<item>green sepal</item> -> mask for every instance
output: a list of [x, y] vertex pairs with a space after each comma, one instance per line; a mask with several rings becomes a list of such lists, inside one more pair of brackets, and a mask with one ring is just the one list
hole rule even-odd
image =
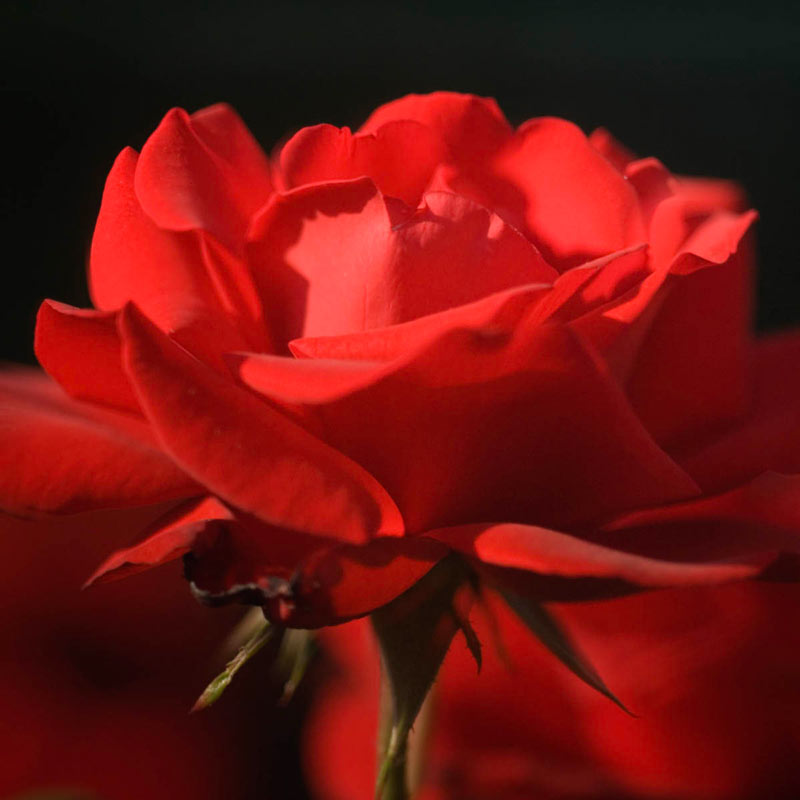
[[283, 629], [273, 625], [264, 620], [244, 644], [239, 649], [235, 656], [226, 664], [225, 668], [206, 688], [192, 707], [191, 712], [200, 711], [212, 705], [220, 698], [231, 682], [235, 674], [270, 641], [283, 634]]
[[628, 714], [635, 717], [611, 691], [589, 661], [584, 657], [554, 616], [550, 614], [542, 604], [527, 599], [511, 591], [503, 589], [500, 592], [507, 604], [549, 651], [554, 655], [577, 677], [609, 699]]
[[283, 685], [282, 693], [278, 701], [278, 705], [283, 706], [288, 705], [294, 695], [318, 649], [315, 637], [312, 631], [303, 629], [288, 629], [281, 644], [275, 667], [275, 673]]

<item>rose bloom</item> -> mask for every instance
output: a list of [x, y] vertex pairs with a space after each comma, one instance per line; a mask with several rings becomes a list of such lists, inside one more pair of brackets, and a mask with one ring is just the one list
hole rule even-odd
[[[418, 800], [795, 800], [800, 794], [800, 598], [792, 586], [752, 582], [724, 586], [663, 590], [609, 601], [561, 605], [555, 613], [582, 644], [613, 690], [640, 716], [635, 719], [576, 679], [545, 650], [501, 603], [491, 602], [497, 626], [478, 619], [478, 632], [484, 642], [484, 661], [480, 677], [466, 647], [458, 639], [446, 659], [435, 686], [428, 719], [418, 720], [410, 761], [421, 757]], [[379, 666], [369, 628], [359, 621], [325, 631], [325, 642], [338, 670], [321, 694], [307, 723], [305, 749], [307, 769], [317, 800], [367, 800], [372, 797], [375, 761], [351, 755], [369, 749], [378, 725]], [[496, 648], [498, 627], [503, 650]]]
[[123, 546], [160, 511], [102, 511], [37, 522], [0, 516], [0, 703], [0, 797], [96, 798], [107, 800], [244, 800], [251, 797], [287, 797], [278, 788], [284, 772], [269, 751], [280, 739], [268, 723], [274, 700], [262, 675], [242, 676], [243, 684], [231, 689], [229, 702], [205, 715], [188, 715], [189, 708], [223, 658], [221, 647], [240, 613], [224, 613], [213, 619], [189, 597], [171, 570], [155, 571], [131, 585], [119, 584], [81, 593], [78, 588], [109, 546]]
[[656, 159], [635, 159], [601, 130], [588, 138], [569, 121], [540, 117], [513, 129], [492, 100], [438, 92], [403, 98], [377, 109], [358, 132], [321, 125], [302, 129], [269, 159], [229, 107], [214, 106], [193, 114], [171, 110], [138, 153], [124, 149], [109, 174], [91, 249], [89, 282], [95, 309], [85, 311], [47, 300], [39, 311], [35, 349], [46, 374], [9, 374], [2, 381], [0, 503], [13, 513], [64, 512], [168, 502], [174, 506], [131, 547], [113, 554], [94, 577], [118, 577], [182, 556], [195, 594], [212, 605], [236, 600], [264, 606], [267, 616], [291, 626], [324, 626], [368, 613], [402, 593], [449, 553], [462, 553], [486, 580], [535, 601], [609, 596], [645, 588], [717, 583], [757, 576], [794, 577], [800, 530], [800, 337], [792, 333], [753, 341], [750, 330], [751, 260], [747, 235], [755, 216], [730, 184], [673, 177]]

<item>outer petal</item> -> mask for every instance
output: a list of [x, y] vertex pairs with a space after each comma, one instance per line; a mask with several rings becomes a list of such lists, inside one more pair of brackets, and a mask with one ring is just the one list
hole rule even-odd
[[441, 140], [430, 128], [412, 120], [399, 120], [386, 123], [372, 133], [352, 134], [348, 128], [339, 128], [329, 125], [319, 125], [303, 129], [290, 139], [280, 152], [280, 167], [285, 189], [291, 189], [305, 184], [350, 179], [367, 176], [373, 180], [383, 194], [400, 199], [411, 207], [416, 207], [437, 165], [443, 156]]
[[[703, 561], [699, 558], [691, 563], [645, 556], [625, 549], [593, 543], [572, 535], [541, 527], [505, 523], [507, 524], [471, 525], [441, 529], [426, 533], [427, 537], [435, 539], [487, 566], [503, 568], [509, 572], [495, 571], [491, 573], [498, 581], [513, 581], [518, 585], [526, 580], [521, 573], [535, 573], [528, 578], [528, 586], [544, 600], [569, 599], [569, 594], [550, 597], [543, 593], [557, 585], [564, 592], [563, 585], [537, 581], [536, 576], [553, 576], [572, 579], [600, 579], [592, 586], [599, 597], [608, 593], [609, 580], [611, 587], [660, 587], [725, 582], [754, 576], [765, 566], [764, 551], [758, 552], [761, 557], [754, 563], [726, 563], [723, 559]], [[588, 599], [582, 593], [579, 599]]]
[[547, 520], [559, 524], [616, 513], [622, 509], [691, 496], [697, 487], [649, 438], [616, 388], [567, 328], [518, 319], [525, 311], [524, 305], [513, 320], [506, 307], [503, 320], [485, 320], [484, 327], [452, 329], [397, 363], [346, 368], [334, 363], [310, 365], [285, 359], [250, 359], [243, 373], [249, 383], [276, 400], [298, 402], [316, 416], [327, 440], [365, 466], [391, 491], [411, 531], [480, 519]]
[[747, 198], [742, 188], [733, 181], [697, 177], [679, 176], [677, 180], [678, 186], [678, 192], [682, 198], [689, 214], [696, 216], [706, 216], [721, 211], [740, 213], [746, 211], [748, 207]]
[[97, 409], [71, 400], [48, 378], [34, 370], [16, 370], [0, 374], [0, 452], [3, 462], [0, 469], [0, 504], [3, 509], [16, 513], [35, 512], [74, 512], [89, 509], [143, 505], [189, 496], [197, 491], [196, 485], [152, 441], [146, 426], [130, 415]]
[[446, 546], [431, 540], [384, 536], [362, 546], [344, 545], [329, 539], [271, 526], [252, 517], [232, 511], [212, 496], [184, 503], [151, 524], [140, 542], [111, 555], [90, 578], [86, 585], [122, 578], [185, 555], [185, 572], [198, 599], [213, 606], [235, 602], [262, 605], [276, 620], [294, 627], [317, 627], [336, 623], [368, 613], [391, 600], [411, 586], [449, 552]]
[[713, 559], [730, 561], [775, 555], [780, 552], [800, 553], [800, 477], [766, 473], [749, 483], [722, 494], [695, 499], [665, 507], [633, 512], [606, 526], [600, 540], [607, 545], [660, 558], [675, 559], [686, 562]]
[[136, 172], [135, 191], [145, 213], [161, 228], [177, 231], [206, 230], [236, 253], [241, 247], [250, 218], [268, 199], [272, 190], [267, 159], [236, 114], [227, 106], [217, 105], [190, 116], [180, 108], [170, 111], [144, 145]]
[[636, 155], [622, 144], [615, 139], [610, 132], [603, 128], [597, 128], [588, 137], [589, 143], [615, 167], [620, 173], [624, 173], [625, 169], [629, 163], [636, 159]]
[[202, 237], [194, 233], [173, 233], [160, 229], [142, 211], [133, 188], [138, 159], [134, 150], [126, 149], [117, 159], [108, 178], [92, 244], [90, 264], [90, 286], [95, 305], [102, 310], [117, 310], [130, 301], [135, 302], [162, 330], [174, 332], [188, 348], [212, 360], [222, 351], [242, 348], [247, 341], [226, 314], [207, 270]]
[[423, 123], [442, 137], [449, 151], [449, 163], [468, 170], [472, 166], [478, 166], [493, 155], [512, 135], [512, 129], [496, 102], [492, 99], [451, 92], [437, 92], [427, 95], [411, 94], [377, 108], [362, 127], [360, 132], [375, 132], [388, 122], [396, 120], [413, 120]]
[[624, 173], [625, 177], [634, 187], [638, 196], [643, 219], [646, 225], [650, 223], [657, 207], [664, 200], [672, 196], [679, 191], [677, 182], [670, 174], [661, 162], [654, 158], [646, 158], [631, 162], [626, 167]]
[[563, 273], [554, 284], [553, 290], [540, 305], [538, 311], [542, 319], [553, 319], [561, 321], [576, 321], [583, 317], [606, 312], [610, 304], [623, 301], [631, 291], [637, 289], [649, 274], [647, 245], [640, 244], [594, 260]]
[[299, 427], [274, 408], [217, 375], [162, 334], [130, 305], [121, 316], [124, 364], [146, 414], [166, 450], [196, 479], [222, 498], [274, 524], [341, 539], [361, 541], [377, 533], [400, 533], [403, 524], [395, 505], [379, 484], [362, 468]]
[[140, 413], [139, 406], [121, 365], [120, 344], [116, 321], [117, 313], [78, 309], [55, 301], [45, 300], [39, 310], [36, 327], [35, 348], [37, 357], [44, 368], [70, 395], [78, 399]]
[[235, 516], [227, 507], [214, 497], [204, 497], [186, 502], [165, 514], [148, 526], [138, 544], [116, 551], [103, 562], [86, 582], [84, 588], [97, 583], [105, 583], [123, 578], [179, 558], [190, 550], [201, 531], [216, 522], [232, 520]]
[[624, 179], [590, 144], [582, 132], [573, 123], [553, 118], [541, 118], [526, 122], [516, 133], [514, 139], [495, 160], [494, 172], [520, 189], [524, 197], [523, 217], [526, 229], [550, 262], [564, 268], [645, 241], [645, 231], [635, 191]]
[[517, 285], [552, 280], [557, 276], [528, 241], [494, 214], [464, 198], [444, 193], [427, 194], [423, 207], [414, 212], [382, 197], [369, 179], [350, 182], [309, 186], [275, 198], [255, 222], [251, 235], [250, 256], [279, 339], [345, 333], [394, 324], [462, 304]]
[[754, 353], [755, 371], [755, 396], [752, 406], [745, 418], [721, 435], [687, 449], [681, 460], [685, 467], [707, 491], [719, 491], [745, 481], [767, 470], [789, 473], [800, 473], [800, 331], [793, 331], [769, 336], [756, 343]]
[[666, 292], [638, 353], [628, 385], [628, 391], [637, 412], [658, 441], [675, 448], [729, 423], [745, 412], [750, 400], [751, 376], [750, 372], [751, 266], [749, 247], [740, 241], [754, 220], [754, 213], [737, 216], [724, 214], [716, 215], [701, 225], [672, 259]]

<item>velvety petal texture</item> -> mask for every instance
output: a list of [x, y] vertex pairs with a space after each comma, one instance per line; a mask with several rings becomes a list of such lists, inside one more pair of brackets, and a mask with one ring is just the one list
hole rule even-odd
[[206, 603], [255, 603], [283, 624], [318, 627], [369, 613], [405, 591], [450, 553], [457, 553], [488, 583], [537, 600], [580, 599], [661, 587], [794, 575], [799, 521], [798, 335], [789, 333], [758, 341], [751, 335], [754, 220], [739, 189], [728, 182], [674, 176], [658, 159], [636, 157], [602, 130], [587, 136], [569, 121], [541, 116], [513, 128], [493, 100], [449, 91], [403, 97], [376, 110], [359, 130], [320, 124], [298, 131], [269, 159], [230, 107], [170, 111], [138, 152], [126, 147], [110, 170], [92, 243], [88, 278], [95, 309], [77, 309], [48, 299], [39, 310], [35, 351], [49, 377], [11, 370], [2, 376], [0, 504], [16, 514], [170, 502], [165, 515], [144, 531], [137, 544], [111, 554], [92, 579], [108, 581], [182, 556], [195, 595]]
[[87, 509], [144, 505], [191, 495], [197, 491], [196, 485], [159, 447], [146, 424], [128, 415], [77, 402], [71, 399], [47, 377], [37, 371], [22, 369], [0, 373], [0, 456], [3, 462], [0, 472], [0, 502], [7, 511], [19, 514], [38, 512], [75, 512]]
[[401, 533], [403, 523], [391, 499], [377, 482], [358, 465], [307, 432], [270, 405], [260, 401], [230, 381], [226, 381], [165, 336], [133, 306], [126, 306], [121, 321], [125, 364], [146, 415], [163, 447], [196, 479], [223, 498], [273, 523], [349, 541], [362, 541], [377, 533]]

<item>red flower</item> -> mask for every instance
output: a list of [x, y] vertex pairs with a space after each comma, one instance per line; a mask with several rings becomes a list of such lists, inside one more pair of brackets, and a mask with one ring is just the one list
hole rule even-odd
[[39, 315], [35, 345], [41, 364], [67, 395], [43, 377], [10, 374], [3, 378], [1, 503], [14, 512], [51, 512], [185, 500], [151, 528], [140, 544], [112, 556], [96, 575], [118, 576], [186, 554], [186, 571], [198, 595], [212, 604], [236, 599], [259, 604], [291, 626], [320, 626], [368, 613], [405, 590], [451, 550], [464, 554], [489, 578], [537, 600], [600, 596], [641, 588], [710, 583], [793, 571], [792, 554], [800, 542], [800, 411], [797, 403], [800, 338], [793, 334], [753, 342], [750, 335], [750, 257], [744, 237], [754, 219], [733, 186], [674, 178], [654, 159], [635, 160], [601, 131], [587, 138], [570, 122], [542, 117], [513, 130], [493, 102], [455, 93], [404, 97], [377, 110], [357, 134], [324, 125], [301, 130], [270, 163], [230, 108], [215, 106], [192, 115], [172, 110], [138, 154], [125, 149], [109, 175], [92, 246], [89, 283], [97, 310], [78, 310], [47, 300]]
[[[615, 690], [640, 716], [634, 719], [575, 678], [540, 645], [502, 603], [491, 604], [507, 654], [505, 663], [491, 643], [496, 635], [483, 620], [476, 628], [486, 644], [482, 673], [477, 677], [471, 655], [461, 643], [453, 645], [436, 682], [429, 721], [416, 723], [422, 728], [422, 784], [415, 798], [426, 800], [638, 800], [661, 798], [673, 800], [791, 800], [800, 796], [800, 690], [796, 679], [800, 668], [800, 602], [795, 587], [752, 582], [744, 584], [653, 592], [611, 601], [560, 605], [557, 615], [585, 645], [587, 654]], [[306, 728], [307, 773], [317, 800], [360, 800], [372, 797], [375, 761], [351, 756], [369, 750], [377, 731], [379, 667], [367, 626], [357, 622], [326, 631], [326, 643], [339, 668], [318, 698]]]

